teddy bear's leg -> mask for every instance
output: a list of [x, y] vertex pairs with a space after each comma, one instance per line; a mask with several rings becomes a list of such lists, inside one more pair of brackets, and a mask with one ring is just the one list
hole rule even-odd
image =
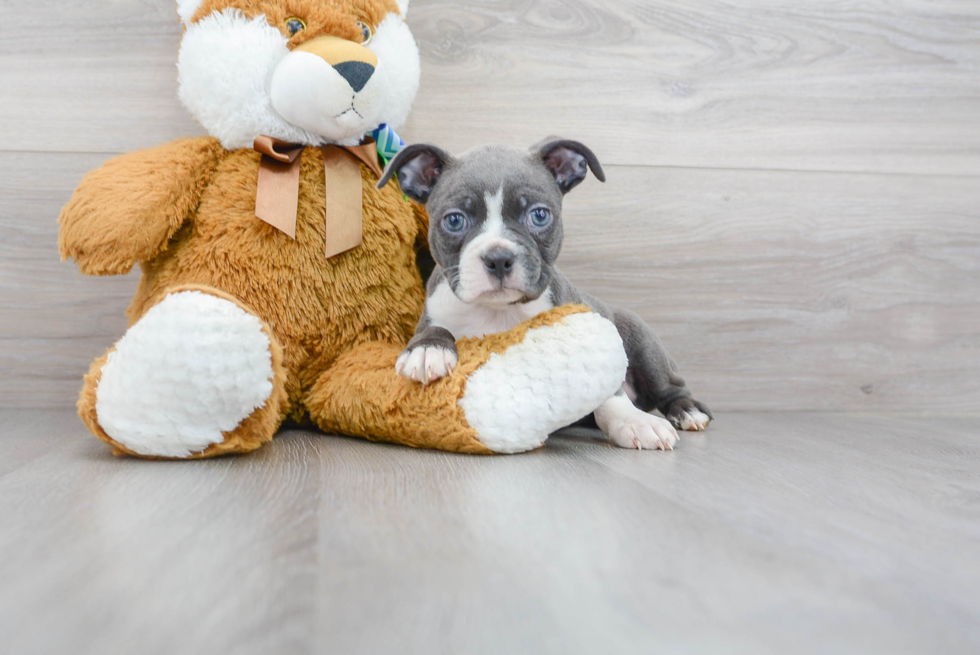
[[146, 312], [106, 354], [93, 363], [81, 393], [77, 408], [83, 421], [95, 435], [112, 446], [116, 453], [151, 458], [197, 458], [251, 451], [271, 440], [281, 421], [286, 397], [282, 352], [268, 326], [231, 297], [208, 287], [191, 287], [172, 290]]
[[543, 314], [509, 331], [479, 339], [464, 339], [457, 343], [459, 362], [452, 375], [424, 387], [395, 373], [395, 362], [403, 347], [380, 343], [365, 343], [340, 359], [311, 389], [305, 405], [322, 430], [421, 447], [473, 453], [518, 453], [539, 447], [550, 433], [589, 414], [619, 389], [626, 376], [627, 360], [621, 339], [613, 324], [581, 306], [565, 306]]

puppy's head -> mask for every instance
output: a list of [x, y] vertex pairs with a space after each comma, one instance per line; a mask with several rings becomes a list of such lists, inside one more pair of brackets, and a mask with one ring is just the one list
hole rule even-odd
[[525, 302], [538, 298], [550, 285], [554, 263], [560, 251], [563, 234], [561, 216], [562, 196], [584, 180], [590, 168], [600, 181], [606, 180], [600, 165], [592, 151], [579, 142], [550, 137], [527, 151], [500, 145], [482, 146], [456, 157], [432, 145], [418, 144], [407, 147], [391, 161], [379, 186], [396, 174], [405, 194], [425, 204], [430, 216], [430, 246], [434, 259], [445, 269], [452, 290], [463, 302], [497, 305]]

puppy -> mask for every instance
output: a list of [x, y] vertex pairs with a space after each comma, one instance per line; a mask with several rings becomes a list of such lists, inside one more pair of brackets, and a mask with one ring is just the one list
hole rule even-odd
[[[675, 428], [703, 431], [712, 418], [709, 409], [694, 398], [653, 330], [636, 313], [608, 305], [576, 289], [555, 265], [563, 240], [561, 213], [563, 196], [585, 179], [589, 168], [600, 181], [606, 180], [596, 156], [582, 143], [551, 137], [528, 151], [497, 145], [479, 147], [456, 157], [433, 145], [417, 144], [406, 147], [389, 163], [379, 187], [396, 174], [405, 194], [426, 205], [430, 217], [429, 242], [436, 267], [427, 284], [427, 302], [414, 337], [395, 365], [399, 374], [425, 384], [451, 374], [457, 362], [455, 339], [503, 332], [552, 307], [580, 302], [615, 323], [625, 345], [629, 363], [627, 378], [621, 390], [594, 411], [595, 422], [615, 446], [638, 449], [672, 449], [678, 438]], [[656, 408], [667, 420], [648, 413]]]

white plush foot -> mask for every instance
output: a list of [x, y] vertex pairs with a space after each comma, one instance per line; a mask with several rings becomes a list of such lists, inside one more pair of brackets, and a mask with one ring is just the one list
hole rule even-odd
[[223, 432], [234, 430], [246, 418], [265, 404], [273, 389], [273, 371], [269, 340], [259, 320], [233, 303], [201, 292], [183, 292], [170, 295], [147, 312], [116, 345], [103, 368], [96, 392], [96, 410], [99, 423], [112, 439], [140, 455], [181, 458], [199, 452], [224, 440]]
[[396, 363], [396, 372], [406, 378], [420, 382], [424, 385], [450, 375], [458, 363], [457, 355], [454, 351], [440, 347], [424, 346], [405, 351], [400, 355]]
[[687, 431], [704, 431], [711, 419], [706, 414], [695, 408], [691, 408], [683, 411], [679, 416], [673, 418], [672, 423], [679, 429]]
[[663, 418], [649, 414], [635, 407], [626, 395], [617, 395], [603, 403], [595, 412], [596, 422], [612, 443], [622, 448], [645, 450], [672, 450], [679, 439], [676, 431], [669, 421]]
[[529, 330], [522, 342], [514, 345], [501, 354], [496, 354], [469, 376], [464, 397], [458, 400], [468, 422], [476, 431], [481, 442], [494, 452], [503, 453], [523, 452], [540, 446], [551, 433], [587, 415], [621, 387], [626, 375], [627, 360], [620, 336], [613, 324], [593, 312], [567, 316], [561, 323]]

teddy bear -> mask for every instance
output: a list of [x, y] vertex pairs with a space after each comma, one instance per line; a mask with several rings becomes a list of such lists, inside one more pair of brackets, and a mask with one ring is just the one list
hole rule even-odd
[[162, 459], [193, 459], [253, 451], [271, 440], [283, 424], [316, 426], [324, 432], [464, 453], [518, 453], [539, 447], [551, 432], [586, 415], [620, 387], [628, 364], [615, 326], [581, 306], [558, 307], [502, 334], [459, 341], [459, 362], [452, 376], [424, 386], [396, 375], [395, 361], [412, 334], [425, 300], [420, 253], [425, 246], [428, 222], [424, 208], [407, 198], [395, 184], [377, 188], [384, 163], [401, 144], [394, 130], [405, 122], [419, 86], [419, 50], [405, 21], [409, 0], [177, 0], [177, 13], [184, 26], [178, 61], [179, 99], [209, 134], [119, 156], [85, 176], [60, 215], [59, 250], [87, 275], [123, 275], [138, 263], [142, 272], [124, 336], [92, 364], [78, 399], [79, 415], [91, 432], [120, 455]]

